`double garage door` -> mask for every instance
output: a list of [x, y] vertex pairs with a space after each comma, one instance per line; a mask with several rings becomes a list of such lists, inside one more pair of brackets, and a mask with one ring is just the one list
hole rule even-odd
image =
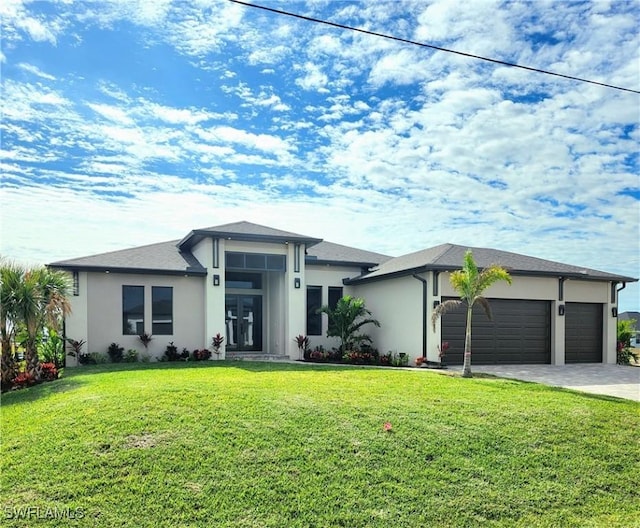
[[[551, 302], [545, 301], [490, 299], [493, 318], [491, 322], [479, 305], [474, 307], [472, 331], [472, 364], [549, 364], [551, 360]], [[602, 362], [602, 304], [566, 303], [565, 329], [566, 341], [566, 362]], [[463, 358], [466, 317], [466, 307], [464, 305], [442, 317], [442, 342], [449, 342], [450, 347], [447, 353], [446, 362], [451, 365], [462, 364]]]

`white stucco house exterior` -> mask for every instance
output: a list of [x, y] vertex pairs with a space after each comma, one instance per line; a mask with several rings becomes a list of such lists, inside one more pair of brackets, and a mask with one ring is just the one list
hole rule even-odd
[[[450, 342], [447, 364], [461, 363], [464, 332], [464, 311], [449, 313], [432, 328], [430, 315], [439, 301], [456, 296], [449, 283], [449, 274], [461, 265], [466, 246], [445, 244], [395, 258], [245, 221], [191, 231], [183, 239], [51, 263], [49, 267], [67, 271], [73, 279], [72, 313], [64, 323], [67, 338], [86, 341], [85, 352], [104, 352], [112, 341], [126, 348], [143, 349], [138, 334], [153, 334], [148, 352], [160, 358], [169, 342], [188, 349], [210, 348], [212, 337], [219, 333], [226, 337], [218, 359], [251, 357], [300, 358], [294, 338], [300, 334], [308, 336], [312, 346], [336, 347], [338, 341], [326, 337], [327, 318], [315, 312], [320, 305], [333, 304], [344, 294], [362, 297], [382, 326], [366, 328], [379, 352], [405, 352], [412, 360], [420, 356], [438, 362], [438, 344]], [[637, 279], [492, 249], [470, 248], [479, 267], [496, 263], [510, 270], [513, 285], [495, 284], [486, 293], [495, 314], [492, 322], [480, 313], [474, 318], [473, 359], [474, 364], [599, 362], [616, 363], [617, 290]]]

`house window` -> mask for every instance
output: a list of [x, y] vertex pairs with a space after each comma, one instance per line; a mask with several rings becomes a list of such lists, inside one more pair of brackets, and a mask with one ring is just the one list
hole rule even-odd
[[250, 273], [227, 271], [225, 275], [225, 280], [226, 288], [231, 289], [262, 289], [262, 274], [258, 273]]
[[335, 309], [338, 302], [343, 296], [343, 287], [328, 287], [328, 304], [331, 309]]
[[307, 336], [317, 336], [322, 334], [322, 320], [321, 315], [318, 311], [322, 305], [322, 286], [307, 286]]
[[173, 287], [160, 287], [152, 286], [152, 334], [157, 335], [173, 335]]
[[79, 272], [75, 270], [72, 274], [73, 291], [73, 295], [78, 297], [79, 293]]
[[123, 335], [140, 335], [144, 333], [144, 286], [129, 286], [125, 285], [122, 287], [123, 323]]
[[266, 271], [286, 271], [286, 255], [253, 253], [226, 252], [225, 256], [227, 269], [247, 270]]

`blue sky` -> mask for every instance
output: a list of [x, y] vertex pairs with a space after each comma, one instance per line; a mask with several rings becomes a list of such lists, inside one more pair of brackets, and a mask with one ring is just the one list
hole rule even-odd
[[[640, 274], [640, 222], [639, 143], [640, 95], [533, 73], [276, 15], [221, 0], [173, 2], [158, 0], [82, 2], [4, 0], [0, 5], [2, 25], [2, 253], [21, 261], [42, 263], [182, 237], [190, 230], [243, 219], [396, 256], [445, 242], [502, 249], [636, 277]], [[426, 43], [640, 90], [640, 6], [636, 1], [592, 2], [540, 1], [531, 2], [457, 1], [352, 2], [348, 1], [280, 2], [265, 0], [261, 4]], [[640, 308], [638, 285], [632, 284], [621, 295], [620, 310]]]

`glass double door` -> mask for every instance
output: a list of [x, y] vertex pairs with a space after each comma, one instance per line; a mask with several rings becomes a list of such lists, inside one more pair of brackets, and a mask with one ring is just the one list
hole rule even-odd
[[226, 349], [236, 351], [261, 351], [263, 347], [262, 341], [263, 337], [262, 332], [262, 295], [225, 294], [225, 303], [226, 341]]

